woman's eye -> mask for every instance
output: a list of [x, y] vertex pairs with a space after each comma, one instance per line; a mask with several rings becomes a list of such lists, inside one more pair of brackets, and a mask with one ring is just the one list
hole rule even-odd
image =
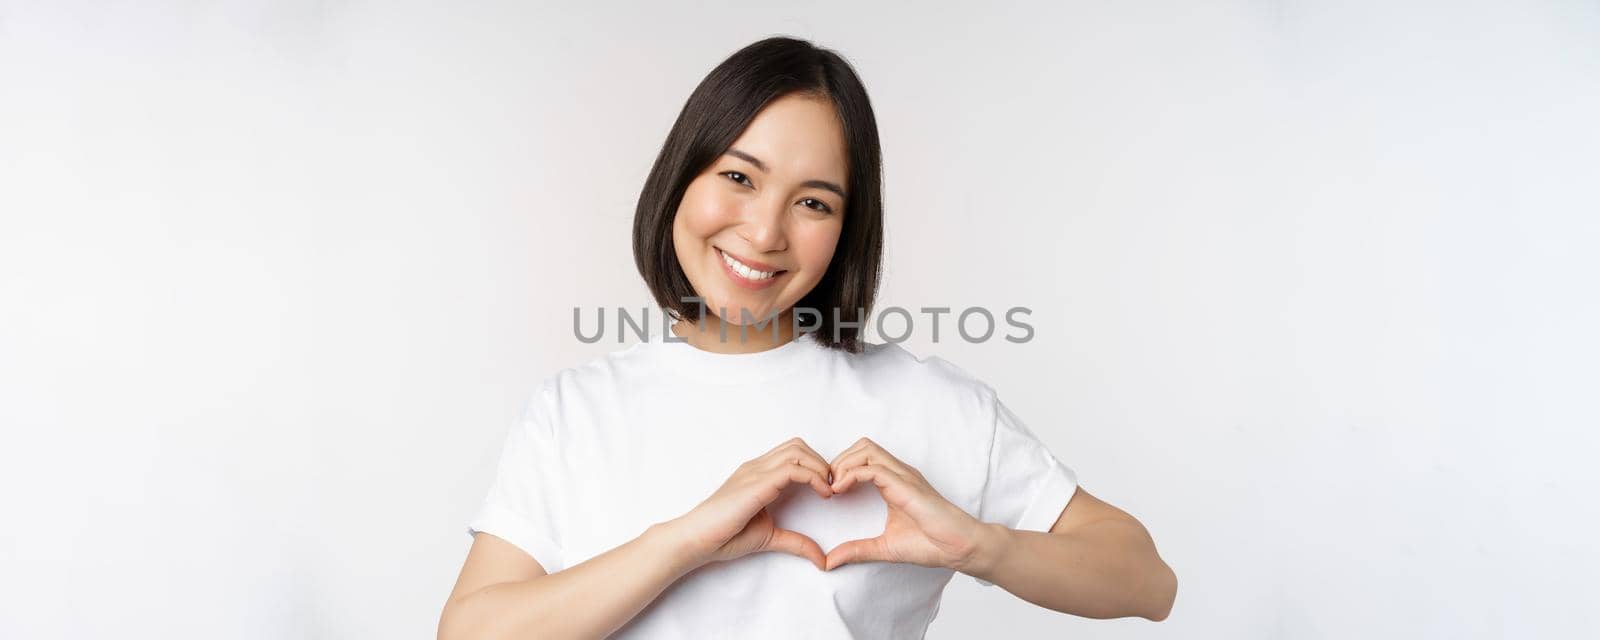
[[[815, 211], [826, 213], [832, 213], [832, 209], [824, 202], [815, 198], [806, 198], [801, 201], [802, 205]], [[748, 179], [746, 175], [738, 171], [725, 171], [718, 174], [725, 176], [739, 184], [753, 188], [754, 186]]]
[[832, 209], [825, 203], [814, 198], [809, 198], [802, 200], [802, 203], [814, 203], [818, 206], [812, 206], [809, 204], [805, 204], [807, 207], [820, 212], [831, 213]]

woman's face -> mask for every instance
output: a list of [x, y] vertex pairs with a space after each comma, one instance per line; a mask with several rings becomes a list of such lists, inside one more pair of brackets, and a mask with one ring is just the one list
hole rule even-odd
[[847, 189], [847, 156], [843, 132], [830, 100], [792, 94], [773, 101], [763, 108], [724, 154], [690, 182], [674, 217], [673, 234], [676, 256], [694, 290], [704, 300], [706, 311], [734, 324], [757, 322], [788, 310], [817, 284], [827, 270], [841, 232]]

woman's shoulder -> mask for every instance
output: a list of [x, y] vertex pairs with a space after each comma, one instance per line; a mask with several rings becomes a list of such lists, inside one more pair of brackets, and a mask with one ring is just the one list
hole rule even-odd
[[564, 397], [602, 397], [607, 393], [619, 392], [626, 387], [628, 377], [643, 375], [647, 370], [648, 344], [640, 342], [626, 346], [561, 367], [548, 374], [535, 385], [532, 400], [549, 403], [559, 401]]
[[995, 395], [993, 388], [980, 378], [953, 362], [937, 355], [919, 355], [897, 343], [865, 343], [862, 351], [850, 357], [867, 378], [891, 381], [898, 385], [909, 387], [919, 393], [935, 394], [945, 397], [953, 396], [983, 402], [991, 402]]

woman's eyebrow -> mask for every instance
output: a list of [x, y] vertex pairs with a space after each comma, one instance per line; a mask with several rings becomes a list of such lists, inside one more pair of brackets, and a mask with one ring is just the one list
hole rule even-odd
[[[803, 182], [801, 186], [825, 189], [834, 193], [843, 199], [848, 199], [842, 187], [835, 183], [829, 181], [813, 179]], [[759, 159], [749, 154], [739, 150], [730, 148], [724, 153], [748, 162], [764, 173], [769, 171], [766, 165]]]

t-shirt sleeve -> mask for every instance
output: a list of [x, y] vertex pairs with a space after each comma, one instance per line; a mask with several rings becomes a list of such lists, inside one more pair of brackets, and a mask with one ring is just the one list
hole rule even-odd
[[[980, 499], [978, 519], [984, 522], [1001, 524], [1011, 529], [1044, 532], [1050, 529], [1063, 511], [1077, 488], [1076, 472], [1055, 457], [1045, 444], [1012, 412], [997, 398], [991, 396], [993, 421], [992, 444], [989, 450], [988, 477]], [[993, 586], [991, 582], [972, 576], [982, 586]]]
[[536, 394], [526, 405], [521, 418], [513, 423], [507, 431], [493, 482], [467, 529], [469, 536], [480, 531], [506, 540], [529, 554], [550, 574], [563, 569], [562, 547], [558, 526], [561, 509], [560, 500], [564, 486], [553, 427], [542, 408], [541, 395]]

